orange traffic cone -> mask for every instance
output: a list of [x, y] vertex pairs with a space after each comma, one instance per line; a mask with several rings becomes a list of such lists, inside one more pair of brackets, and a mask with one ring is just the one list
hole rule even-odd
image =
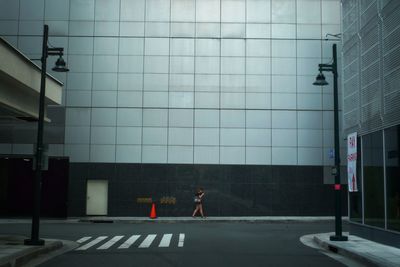
[[155, 203], [152, 203], [151, 213], [150, 214], [150, 218], [153, 219], [157, 218], [156, 213]]

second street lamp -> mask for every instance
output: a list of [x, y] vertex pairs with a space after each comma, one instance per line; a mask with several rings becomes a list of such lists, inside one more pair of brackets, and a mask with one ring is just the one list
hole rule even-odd
[[339, 132], [338, 97], [338, 82], [337, 59], [337, 45], [333, 44], [332, 48], [333, 52], [333, 60], [332, 64], [318, 64], [319, 74], [317, 75], [316, 80], [313, 84], [319, 86], [328, 85], [328, 83], [325, 79], [325, 76], [323, 75], [323, 71], [329, 71], [333, 73], [333, 86], [334, 108], [334, 152], [335, 164], [332, 173], [335, 177], [334, 193], [335, 199], [335, 236], [330, 236], [330, 240], [335, 241], [347, 241], [348, 237], [342, 235], [342, 223], [341, 200], [341, 193], [342, 191], [340, 173], [340, 155]]
[[60, 56], [52, 70], [59, 72], [65, 72], [69, 71], [64, 60], [62, 59], [64, 49], [56, 47], [48, 47], [48, 32], [49, 30], [48, 25], [44, 25], [43, 36], [41, 64], [41, 77], [39, 101], [38, 127], [37, 134], [37, 139], [35, 159], [35, 173], [33, 187], [33, 208], [32, 221], [31, 238], [24, 241], [25, 245], [38, 245], [36, 246], [44, 245], [44, 240], [39, 239], [39, 226], [41, 194], [41, 181], [43, 162], [43, 134], [44, 118], [45, 100], [46, 78], [46, 71], [47, 57], [50, 55], [55, 55]]

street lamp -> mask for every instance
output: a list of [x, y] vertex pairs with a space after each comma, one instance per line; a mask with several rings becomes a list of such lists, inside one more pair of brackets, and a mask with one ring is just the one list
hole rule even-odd
[[330, 241], [347, 241], [348, 237], [342, 235], [342, 229], [341, 206], [341, 190], [340, 167], [340, 156], [339, 133], [338, 104], [338, 83], [337, 60], [337, 47], [334, 43], [332, 47], [333, 53], [333, 60], [332, 64], [318, 64], [319, 74], [317, 75], [316, 80], [313, 84], [319, 86], [328, 85], [328, 83], [325, 79], [325, 76], [323, 75], [323, 71], [329, 71], [333, 73], [333, 85], [334, 107], [334, 147], [335, 165], [333, 169], [332, 168], [332, 173], [335, 177], [335, 183], [334, 187], [335, 193], [335, 235], [330, 237]]
[[48, 25], [44, 25], [43, 36], [41, 64], [41, 81], [40, 85], [39, 108], [38, 126], [37, 135], [35, 169], [35, 173], [33, 187], [33, 210], [32, 219], [31, 238], [24, 241], [24, 245], [37, 245], [39, 246], [44, 245], [44, 240], [39, 239], [39, 221], [40, 213], [41, 191], [41, 184], [42, 168], [43, 164], [42, 160], [43, 150], [43, 137], [45, 90], [47, 57], [54, 55], [60, 56], [51, 70], [58, 72], [65, 72], [69, 71], [62, 57], [63, 55], [64, 48], [54, 47], [48, 47]]

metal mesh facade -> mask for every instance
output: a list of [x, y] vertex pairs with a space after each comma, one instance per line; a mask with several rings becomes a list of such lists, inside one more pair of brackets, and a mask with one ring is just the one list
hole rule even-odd
[[361, 135], [392, 126], [400, 123], [400, 42], [400, 1], [391, 0], [342, 0], [343, 40], [343, 128], [345, 132], [358, 131]]

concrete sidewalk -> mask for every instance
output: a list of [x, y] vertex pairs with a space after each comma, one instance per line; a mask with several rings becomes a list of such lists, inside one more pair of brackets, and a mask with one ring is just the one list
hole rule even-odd
[[[203, 218], [199, 217], [159, 217], [155, 219], [151, 219], [147, 217], [118, 217], [96, 216], [89, 216], [85, 217], [71, 217], [71, 218], [55, 220], [56, 219], [40, 219], [41, 224], [51, 223], [55, 224], [70, 223], [203, 223], [226, 222], [238, 222], [257, 223], [280, 222], [310, 222], [333, 221], [335, 217], [328, 216], [318, 217], [306, 216], [308, 217], [292, 216], [260, 216], [216, 217], [207, 217]], [[0, 219], [0, 224], [22, 224], [31, 223], [31, 219]]]
[[[367, 266], [400, 267], [400, 249], [384, 245], [351, 235], [349, 235], [349, 241], [330, 241], [329, 238], [334, 233], [323, 233], [321, 234], [313, 234], [313, 239], [319, 248], [333, 252], [353, 259]], [[211, 217], [203, 218], [181, 217], [166, 217], [151, 219], [144, 217], [83, 217], [81, 218], [71, 218], [63, 220], [41, 220], [41, 224], [52, 223], [112, 223], [116, 222], [125, 223], [195, 223], [230, 222], [267, 223], [304, 222], [304, 223], [322, 221], [334, 221], [333, 217]], [[23, 241], [27, 237], [0, 235], [0, 267], [9, 267], [20, 266], [44, 254], [48, 254], [63, 247], [63, 241], [47, 239], [44, 246], [24, 246]], [[26, 223], [30, 223], [30, 220], [18, 219], [0, 219], [0, 224]]]
[[24, 245], [24, 241], [27, 237], [17, 236], [0, 235], [0, 267], [12, 267], [21, 266], [40, 256], [41, 255], [50, 253], [54, 251], [63, 247], [63, 242], [59, 240], [55, 240], [45, 239], [45, 246], [28, 246]]
[[322, 248], [339, 254], [343, 256], [351, 258], [367, 266], [380, 267], [400, 267], [400, 249], [394, 247], [388, 246], [368, 240], [352, 235], [348, 235], [348, 241], [330, 241], [329, 237], [335, 233], [323, 233], [321, 234], [315, 234], [313, 238], [315, 243]]

